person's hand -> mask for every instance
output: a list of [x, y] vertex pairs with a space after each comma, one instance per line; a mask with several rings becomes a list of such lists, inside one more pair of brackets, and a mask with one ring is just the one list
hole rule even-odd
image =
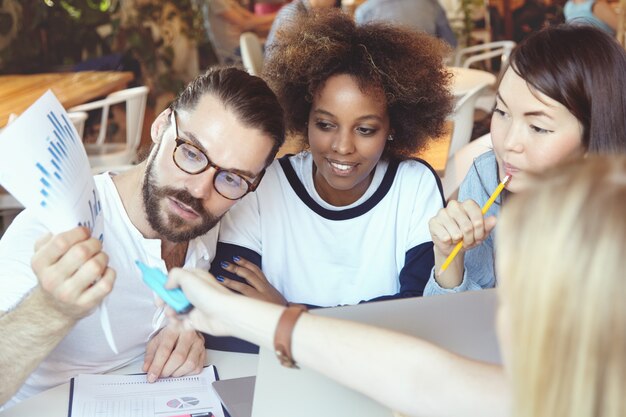
[[461, 203], [457, 201], [450, 201], [446, 208], [440, 209], [436, 216], [429, 221], [429, 229], [434, 244], [435, 254], [447, 257], [452, 251], [458, 242], [463, 241], [463, 250], [467, 250], [479, 245], [485, 240], [496, 225], [496, 219], [494, 216], [484, 217], [478, 204], [472, 200], [467, 200]]
[[143, 367], [143, 371], [148, 373], [147, 378], [149, 382], [154, 382], [160, 377], [177, 377], [201, 373], [205, 361], [206, 355], [203, 336], [194, 330], [184, 327], [179, 323], [173, 322], [159, 331], [147, 344]]
[[251, 262], [243, 258], [233, 258], [234, 263], [226, 262], [221, 263], [222, 268], [246, 280], [248, 284], [242, 283], [238, 281], [222, 277], [219, 277], [223, 285], [228, 288], [249, 297], [265, 301], [284, 306], [287, 305], [287, 301], [278, 290], [271, 285], [264, 274], [258, 266]]
[[[434, 274], [436, 280], [442, 288], [454, 288], [462, 283], [464, 271], [464, 251], [479, 245], [486, 239], [495, 226], [496, 218], [492, 216], [485, 218], [482, 213], [481, 209], [475, 201], [467, 200], [461, 203], [457, 201], [450, 201], [447, 207], [440, 210], [429, 222], [429, 227], [434, 246], [435, 269]], [[463, 243], [462, 250], [444, 272], [440, 273], [443, 264], [456, 245], [462, 241]]]
[[102, 250], [102, 243], [97, 239], [91, 237], [87, 228], [79, 227], [57, 235], [47, 234], [35, 243], [35, 252], [31, 260], [31, 266], [38, 279], [39, 284], [37, 289], [43, 293], [43, 298], [50, 307], [64, 316], [72, 320], [77, 320], [88, 315], [112, 290], [116, 275], [114, 270], [108, 267], [108, 257]]
[[230, 336], [229, 327], [225, 322], [225, 315], [223, 307], [227, 299], [234, 297], [240, 297], [220, 284], [215, 277], [206, 271], [198, 269], [183, 270], [177, 267], [169, 271], [169, 278], [165, 288], [170, 289], [180, 287], [194, 307], [188, 315], [181, 316], [168, 306], [165, 311], [172, 322], [181, 322], [188, 328], [192, 328], [218, 336]]

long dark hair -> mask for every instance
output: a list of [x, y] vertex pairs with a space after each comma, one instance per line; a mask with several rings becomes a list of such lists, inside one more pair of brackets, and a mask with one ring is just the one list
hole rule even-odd
[[626, 153], [626, 53], [617, 41], [604, 32], [591, 26], [574, 26], [562, 25], [544, 29], [533, 34], [520, 43], [511, 55], [510, 62], [511, 68], [531, 87], [564, 105], [583, 125], [583, 145], [588, 152], [598, 154]]

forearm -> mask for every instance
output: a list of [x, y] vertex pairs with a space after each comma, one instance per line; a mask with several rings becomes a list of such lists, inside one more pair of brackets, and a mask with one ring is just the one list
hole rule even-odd
[[442, 255], [439, 251], [435, 249], [434, 254], [435, 259], [434, 274], [435, 279], [441, 288], [454, 288], [460, 285], [463, 280], [464, 268], [464, 253], [462, 252], [458, 253], [457, 255], [447, 268], [446, 270], [440, 273], [441, 268], [447, 259], [447, 256]]
[[259, 29], [264, 29], [269, 30], [276, 16], [275, 12], [274, 14], [260, 15], [255, 15], [255, 20], [254, 18], [256, 28]]
[[[220, 313], [223, 329], [218, 330], [218, 334], [227, 334], [273, 350], [273, 341], [274, 331], [284, 307], [278, 305], [239, 295], [231, 294], [223, 300], [220, 306]], [[193, 310], [191, 316], [191, 321], [194, 322], [194, 314]], [[212, 329], [202, 329], [210, 333]]]
[[39, 287], [35, 288], [15, 309], [0, 315], [0, 365], [0, 404], [5, 403], [17, 392], [26, 379], [60, 342], [74, 325], [75, 321], [51, 309], [46, 308], [47, 303], [44, 295]]
[[254, 28], [254, 32], [261, 38], [267, 38], [267, 35], [268, 36], [272, 26], [271, 22], [259, 25]]
[[256, 15], [240, 7], [229, 9], [221, 14], [220, 16], [225, 19], [233, 25], [237, 26], [241, 32], [255, 30], [258, 28], [270, 28], [276, 14], [262, 15]]
[[[505, 416], [508, 404], [507, 389], [502, 370], [498, 367], [465, 359], [418, 339], [393, 332], [356, 323], [305, 314], [300, 318], [295, 327], [292, 340], [292, 351], [295, 359], [299, 364], [324, 374], [344, 385], [360, 392], [393, 409], [412, 416], [456, 416], [460, 415], [495, 416]], [[223, 307], [221, 317], [228, 317], [224, 323], [232, 334], [273, 350], [273, 335], [283, 307], [248, 299], [234, 295]]]
[[293, 351], [295, 359], [304, 366], [314, 369], [347, 386], [364, 394], [389, 407], [410, 416], [505, 416], [508, 404], [506, 386], [501, 368], [465, 359], [416, 338], [365, 325], [309, 315], [305, 315], [299, 320], [293, 335]]

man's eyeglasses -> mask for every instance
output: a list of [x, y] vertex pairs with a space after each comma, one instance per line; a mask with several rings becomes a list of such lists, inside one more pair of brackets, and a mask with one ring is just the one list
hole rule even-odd
[[207, 155], [192, 143], [179, 137], [176, 112], [172, 110], [176, 139], [175, 137], [176, 146], [173, 152], [173, 160], [177, 167], [189, 174], [194, 175], [202, 173], [211, 167], [216, 170], [213, 180], [213, 186], [218, 193], [229, 200], [238, 200], [248, 193], [256, 190], [266, 170], [261, 171], [253, 183], [235, 172], [223, 169], [211, 162]]

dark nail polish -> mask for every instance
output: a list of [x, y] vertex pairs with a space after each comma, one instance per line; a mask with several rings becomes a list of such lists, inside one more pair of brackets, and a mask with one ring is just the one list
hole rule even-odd
[[224, 282], [224, 277], [223, 277], [220, 275], [219, 275], [215, 278], [220, 282]]
[[220, 266], [225, 269], [226, 268], [230, 265], [229, 263], [225, 261], [221, 261]]
[[233, 259], [233, 261], [237, 262], [241, 260], [242, 259], [238, 256], [234, 256]]

